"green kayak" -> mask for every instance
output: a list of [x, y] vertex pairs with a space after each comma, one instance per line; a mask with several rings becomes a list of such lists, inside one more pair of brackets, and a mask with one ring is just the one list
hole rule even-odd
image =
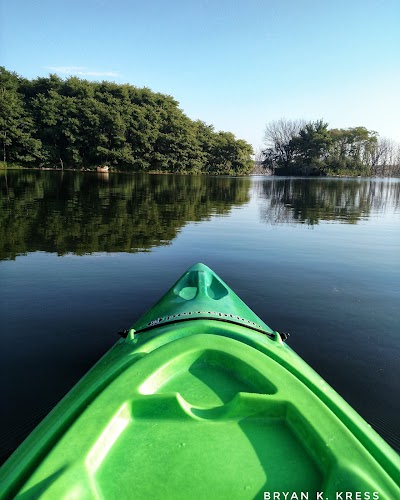
[[188, 270], [166, 294], [142, 317], [63, 399], [0, 469], [0, 498], [90, 499], [254, 499], [394, 500], [400, 498], [400, 458], [351, 407], [283, 341], [284, 336], [270, 329], [216, 274], [203, 264], [197, 264]]

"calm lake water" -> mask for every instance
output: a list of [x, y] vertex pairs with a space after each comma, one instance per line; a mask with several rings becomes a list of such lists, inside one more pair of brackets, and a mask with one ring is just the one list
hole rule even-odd
[[1, 461], [5, 459], [61, 398], [118, 338], [117, 331], [128, 327], [168, 289], [187, 268], [197, 262], [205, 263], [218, 273], [255, 312], [274, 329], [291, 333], [288, 343], [344, 397], [396, 450], [400, 450], [400, 179], [354, 179], [228, 178], [162, 175], [129, 175], [26, 171], [1, 172], [0, 231], [1, 402], [0, 425]]

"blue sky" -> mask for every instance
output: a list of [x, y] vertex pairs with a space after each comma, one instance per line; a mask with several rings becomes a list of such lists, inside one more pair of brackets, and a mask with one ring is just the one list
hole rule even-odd
[[164, 0], [0, 0], [0, 65], [29, 79], [54, 73], [64, 77], [75, 75], [92, 80], [106, 80], [148, 87], [155, 91], [172, 95], [191, 119], [199, 119], [214, 125], [216, 130], [227, 130], [248, 141], [257, 149], [262, 146], [265, 126], [270, 121], [282, 118], [315, 120], [323, 117], [332, 127], [364, 126], [400, 143], [400, 0], [394, 0], [301, 0]]

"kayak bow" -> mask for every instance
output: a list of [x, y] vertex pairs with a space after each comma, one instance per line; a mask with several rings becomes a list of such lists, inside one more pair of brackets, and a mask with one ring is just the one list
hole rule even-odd
[[358, 414], [271, 329], [208, 267], [198, 264], [188, 270], [166, 294], [116, 344], [63, 399], [6, 462], [0, 471], [0, 498], [175, 498], [261, 498], [316, 498], [323, 492], [322, 498], [400, 499], [400, 458]]

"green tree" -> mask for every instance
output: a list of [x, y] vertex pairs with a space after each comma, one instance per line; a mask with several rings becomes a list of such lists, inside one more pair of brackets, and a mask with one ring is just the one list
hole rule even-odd
[[33, 119], [26, 111], [24, 105], [23, 97], [19, 92], [20, 79], [17, 74], [7, 71], [4, 67], [0, 67], [0, 134], [2, 157], [3, 162], [9, 161], [13, 162], [28, 163], [34, 161], [40, 161], [43, 157], [41, 149], [41, 142], [33, 137], [35, 131]]
[[192, 172], [200, 172], [202, 165], [199, 155], [199, 144], [196, 137], [196, 131], [195, 127], [189, 118], [185, 116], [178, 107], [178, 103], [170, 97], [166, 97], [159, 105], [158, 109], [159, 121], [158, 135], [154, 147], [152, 162], [152, 166], [155, 170], [179, 172], [187, 171]]
[[307, 123], [300, 131], [298, 135], [292, 138], [289, 144], [293, 152], [293, 160], [292, 167], [294, 172], [306, 175], [314, 174], [315, 175], [323, 174], [325, 170], [325, 165], [324, 161], [327, 156], [329, 146], [331, 142], [331, 137], [328, 130], [328, 123], [324, 123], [322, 119], [317, 121]]
[[210, 152], [207, 169], [208, 173], [219, 174], [226, 174], [224, 175], [247, 173], [253, 168], [253, 164], [251, 157], [253, 150], [249, 144], [241, 140], [236, 140], [234, 134], [227, 132], [219, 132], [214, 136], [213, 145]]
[[376, 132], [369, 131], [364, 127], [356, 127], [347, 129], [333, 129], [329, 131], [331, 138], [329, 149], [329, 155], [326, 161], [327, 168], [329, 172], [334, 173], [348, 172], [350, 173], [368, 175], [371, 173], [378, 141]]

